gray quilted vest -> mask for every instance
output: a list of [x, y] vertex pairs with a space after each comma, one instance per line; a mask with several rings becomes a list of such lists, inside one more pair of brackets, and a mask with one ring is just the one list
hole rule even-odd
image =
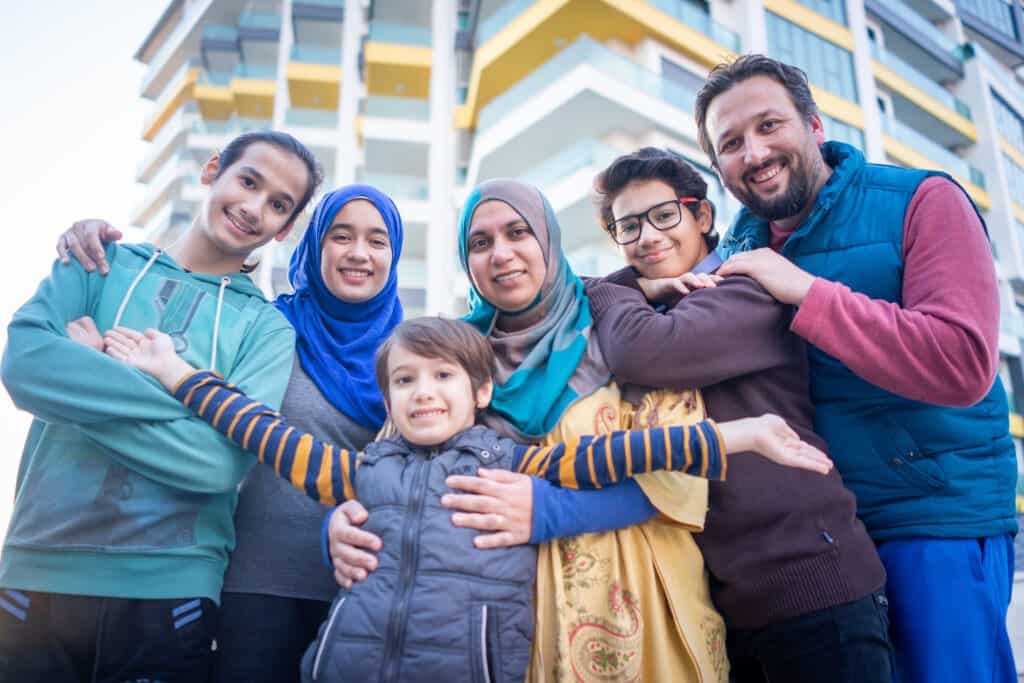
[[316, 640], [306, 652], [302, 666], [304, 681], [403, 682], [469, 681], [476, 683], [520, 682], [525, 679], [533, 633], [533, 585], [536, 568], [536, 546], [530, 545], [479, 551], [471, 543], [478, 532], [451, 525], [451, 511], [440, 506], [440, 496], [451, 491], [444, 483], [449, 474], [475, 474], [479, 467], [510, 469], [515, 443], [479, 425], [463, 432], [436, 449], [422, 449], [399, 438], [372, 443], [365, 451], [354, 479], [357, 496], [370, 513], [363, 528], [382, 538], [378, 569], [351, 590], [340, 590]]

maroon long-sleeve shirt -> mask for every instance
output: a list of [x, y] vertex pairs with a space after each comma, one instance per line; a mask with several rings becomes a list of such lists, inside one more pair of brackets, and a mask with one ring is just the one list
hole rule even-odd
[[[973, 406], [988, 393], [998, 368], [999, 304], [997, 281], [989, 244], [974, 209], [962, 191], [943, 177], [930, 177], [918, 187], [905, 213], [903, 249], [904, 267], [901, 304], [872, 299], [837, 282], [817, 278], [792, 321], [792, 331], [839, 360], [864, 379], [884, 389], [910, 399], [951, 406]], [[772, 226], [771, 247], [778, 252], [791, 233]]]
[[[701, 388], [709, 416], [722, 421], [772, 412], [782, 416], [805, 440], [825, 450], [827, 445], [813, 432], [804, 341], [789, 331], [793, 309], [777, 302], [759, 285], [747, 277], [728, 277], [714, 288], [695, 291], [664, 312], [654, 310], [636, 286], [632, 269], [625, 269], [587, 286], [602, 351], [616, 379], [623, 383], [671, 389]], [[695, 536], [712, 575], [713, 598], [731, 628], [758, 628], [823, 608], [856, 600], [884, 586], [885, 574], [873, 544], [856, 515], [856, 502], [835, 471], [827, 476], [777, 465], [763, 458], [740, 456], [731, 459], [727, 482], [711, 484], [708, 514], [704, 532]]]

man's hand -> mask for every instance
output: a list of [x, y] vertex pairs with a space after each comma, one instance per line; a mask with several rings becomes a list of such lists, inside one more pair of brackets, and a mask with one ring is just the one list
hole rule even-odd
[[450, 488], [467, 492], [442, 495], [441, 505], [457, 511], [451, 517], [454, 526], [475, 529], [492, 533], [478, 534], [474, 539], [474, 547], [482, 549], [506, 547], [528, 543], [532, 533], [533, 501], [533, 484], [529, 476], [504, 470], [480, 468], [477, 476], [451, 475], [445, 481]]
[[152, 329], [147, 329], [144, 334], [128, 328], [119, 327], [107, 331], [103, 337], [105, 352], [112, 357], [153, 376], [169, 390], [173, 390], [184, 377], [195, 369], [179, 357], [175, 351], [173, 340], [165, 333]]
[[712, 288], [723, 278], [717, 275], [704, 273], [698, 274], [688, 272], [678, 277], [652, 279], [638, 278], [637, 283], [648, 301], [657, 302], [669, 301], [688, 294], [697, 289]]
[[781, 418], [773, 414], [766, 414], [755, 418], [746, 418], [719, 423], [719, 429], [725, 442], [726, 449], [729, 453], [744, 452], [754, 452], [782, 466], [804, 469], [824, 474], [831, 471], [833, 463], [822, 451], [801, 439], [797, 433]]
[[119, 240], [123, 237], [123, 233], [104, 221], [97, 219], [86, 219], [75, 223], [58, 237], [56, 248], [59, 257], [65, 265], [69, 264], [72, 256], [79, 261], [87, 272], [91, 272], [98, 267], [102, 275], [108, 274], [109, 270], [105, 255], [104, 244]]
[[724, 276], [737, 274], [746, 275], [756, 280], [774, 297], [782, 303], [800, 305], [814, 282], [815, 277], [795, 265], [783, 256], [768, 248], [762, 248], [733, 255], [718, 269], [718, 273]]
[[350, 589], [354, 581], [366, 580], [368, 573], [377, 569], [378, 563], [376, 555], [382, 547], [381, 539], [372, 533], [361, 530], [356, 525], [364, 524], [368, 516], [366, 509], [356, 500], [348, 500], [336, 508], [331, 515], [328, 528], [328, 550], [334, 569], [334, 578], [339, 585]]
[[104, 350], [104, 341], [91, 317], [85, 316], [66, 324], [66, 331], [68, 335], [72, 340], [96, 350], [103, 354]]

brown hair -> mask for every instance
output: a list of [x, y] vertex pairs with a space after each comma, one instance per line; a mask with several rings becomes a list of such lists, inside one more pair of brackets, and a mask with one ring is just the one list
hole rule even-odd
[[[703, 236], [709, 251], [717, 246], [719, 237], [714, 227], [715, 208], [713, 203], [707, 199], [707, 183], [698, 171], [680, 155], [670, 150], [651, 147], [645, 147], [630, 154], [620, 156], [595, 178], [594, 185], [602, 226], [606, 229], [615, 219], [612, 209], [612, 204], [629, 184], [635, 181], [656, 180], [668, 184], [679, 197], [694, 197], [707, 203], [711, 213], [711, 228]], [[685, 207], [698, 219], [700, 211], [700, 203], [686, 203]]]
[[399, 346], [417, 355], [429, 358], [439, 358], [455, 364], [464, 369], [468, 374], [474, 394], [492, 378], [495, 364], [494, 353], [488, 340], [473, 327], [464, 321], [431, 316], [408, 319], [396, 327], [388, 338], [378, 349], [375, 359], [375, 369], [377, 382], [385, 402], [389, 403], [389, 356], [392, 348]]
[[695, 117], [698, 130], [698, 142], [711, 161], [713, 167], [717, 168], [717, 159], [713, 144], [708, 135], [706, 118], [708, 108], [713, 100], [736, 85], [754, 76], [766, 76], [776, 81], [785, 88], [796, 110], [805, 121], [809, 122], [818, 112], [805, 72], [797, 67], [771, 58], [761, 54], [746, 54], [730, 62], [720, 63], [712, 69], [705, 83], [697, 95], [695, 105]]

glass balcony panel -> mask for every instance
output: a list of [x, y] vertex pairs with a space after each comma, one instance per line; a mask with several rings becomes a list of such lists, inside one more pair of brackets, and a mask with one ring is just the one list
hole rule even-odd
[[984, 175], [965, 160], [903, 123], [885, 116], [881, 117], [883, 130], [898, 141], [911, 147], [932, 161], [938, 166], [963, 180], [970, 180], [984, 189], [985, 183]]
[[343, 8], [344, 5], [343, 0], [294, 0], [295, 4], [312, 5], [337, 9], [338, 8]]
[[558, 182], [587, 167], [604, 168], [621, 154], [618, 150], [595, 139], [581, 139], [528, 171], [520, 176], [520, 180], [543, 189]]
[[370, 23], [368, 40], [374, 42], [391, 43], [407, 45], [425, 46], [429, 47], [431, 43], [431, 31], [429, 27], [381, 22], [375, 22]]
[[648, 0], [651, 4], [683, 23], [699, 31], [734, 52], [740, 52], [740, 39], [738, 34], [712, 20], [707, 10], [703, 5], [685, 0]]
[[276, 80], [276, 65], [254, 64], [243, 63], [236, 66], [235, 73], [235, 77], [242, 78], [264, 80]]
[[429, 196], [427, 179], [419, 176], [377, 173], [362, 173], [360, 182], [376, 187], [395, 199], [410, 199], [427, 200]]
[[323, 46], [298, 43], [292, 46], [291, 53], [291, 62], [334, 65], [340, 65], [341, 61], [341, 51], [340, 47], [327, 47]]
[[334, 110], [315, 109], [307, 108], [291, 107], [285, 111], [285, 123], [289, 125], [320, 128], [325, 128], [332, 129], [338, 127], [338, 112]]
[[199, 75], [198, 82], [205, 84], [219, 86], [228, 86], [234, 76], [233, 72], [205, 71]]
[[273, 13], [250, 11], [243, 11], [239, 20], [239, 27], [268, 30], [278, 30], [281, 25], [281, 15]]
[[584, 34], [566, 48], [483, 108], [479, 114], [478, 131], [486, 130], [511, 110], [560, 78], [568, 71], [582, 64], [587, 64], [618, 82], [639, 89], [688, 113], [693, 111], [696, 93], [638, 65], [622, 55], [618, 54]]
[[238, 40], [238, 31], [236, 27], [226, 25], [212, 24], [203, 25], [201, 36], [203, 40], [224, 41], [233, 42]]
[[430, 104], [429, 100], [399, 97], [369, 96], [365, 102], [364, 115], [371, 117], [410, 119], [425, 121], [429, 119], [430, 111]]
[[966, 118], [972, 120], [971, 110], [968, 105], [938, 84], [892, 54], [879, 47], [875, 43], [871, 43], [873, 57], [897, 74], [929, 95]]
[[937, 27], [912, 8], [900, 0], [875, 0], [880, 4], [884, 6], [898, 16], [901, 22], [918, 34], [931, 40], [939, 45], [943, 50], [955, 55], [962, 61], [958, 43], [944, 33]]

